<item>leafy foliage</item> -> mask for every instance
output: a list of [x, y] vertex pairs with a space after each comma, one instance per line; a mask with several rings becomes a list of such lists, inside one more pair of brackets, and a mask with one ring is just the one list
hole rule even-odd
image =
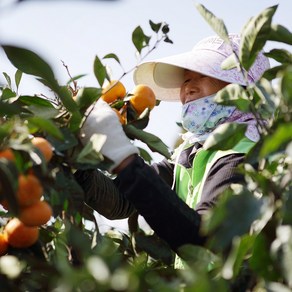
[[[11, 148], [16, 157], [14, 163], [4, 158], [0, 158], [0, 200], [7, 199], [12, 211], [1, 213], [3, 222], [18, 212], [15, 178], [19, 172], [26, 172], [32, 169], [41, 181], [45, 189], [45, 197], [53, 206], [54, 216], [49, 224], [42, 226], [40, 240], [29, 249], [9, 249], [8, 255], [0, 257], [1, 290], [10, 291], [209, 291], [290, 291], [292, 287], [292, 218], [291, 214], [292, 200], [291, 99], [292, 95], [291, 54], [288, 50], [274, 49], [265, 54], [280, 64], [268, 70], [256, 84], [249, 84], [245, 87], [234, 84], [227, 86], [217, 94], [216, 101], [223, 104], [232, 105], [243, 111], [253, 112], [257, 119], [257, 125], [262, 139], [248, 152], [245, 164], [239, 169], [244, 177], [244, 183], [233, 185], [223, 194], [216, 207], [203, 218], [202, 232], [209, 237], [205, 247], [187, 245], [180, 248], [179, 253], [185, 264], [185, 270], [174, 270], [173, 265], [174, 253], [154, 234], [147, 234], [139, 228], [135, 216], [129, 218], [129, 235], [112, 230], [101, 234], [92, 209], [84, 203], [84, 192], [73, 177], [76, 169], [92, 170], [96, 168], [105, 169], [111, 162], [109, 157], [103, 157], [100, 151], [105, 139], [104, 135], [95, 134], [87, 145], [81, 145], [78, 134], [88, 110], [101, 95], [104, 81], [110, 78], [103, 61], [111, 59], [121, 64], [120, 58], [111, 52], [102, 58], [95, 57], [93, 71], [98, 83], [97, 87], [78, 87], [77, 82], [83, 75], [72, 77], [66, 85], [61, 85], [55, 80], [53, 69], [35, 52], [12, 45], [1, 45], [16, 70], [14, 78], [3, 72], [7, 85], [1, 87], [0, 102], [0, 149]], [[239, 53], [222, 64], [225, 69], [236, 67], [244, 74], [251, 66], [266, 42], [271, 40], [291, 46], [292, 36], [288, 29], [272, 21], [278, 7], [273, 5], [248, 21], [242, 31], [242, 40]], [[157, 137], [144, 131], [149, 119], [149, 110], [139, 116], [129, 107], [130, 123], [123, 128], [131, 140], [141, 140], [152, 150], [169, 157], [167, 146]], [[146, 35], [140, 25], [133, 31], [132, 41], [142, 61], [161, 41], [171, 43], [168, 24], [149, 21], [150, 28], [158, 36], [152, 47], [151, 37]], [[216, 130], [205, 145], [210, 149], [223, 150], [235, 146], [245, 129], [245, 125], [226, 124]], [[22, 95], [18, 92], [23, 73], [32, 75], [51, 89], [52, 97]], [[39, 154], [29, 141], [31, 135], [45, 136], [54, 147], [54, 155], [49, 164], [44, 164]], [[202, 5], [197, 5], [198, 10], [215, 31], [228, 43], [227, 30], [224, 23]], [[148, 162], [151, 156], [144, 148], [141, 153]], [[114, 107], [119, 109], [121, 105], [117, 102]]]

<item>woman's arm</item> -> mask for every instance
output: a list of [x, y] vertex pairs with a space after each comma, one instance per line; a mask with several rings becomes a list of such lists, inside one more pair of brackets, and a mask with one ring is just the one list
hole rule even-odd
[[123, 219], [129, 217], [135, 210], [134, 206], [123, 196], [115, 185], [112, 179], [108, 177], [98, 170], [77, 170], [74, 175], [76, 180], [82, 188], [84, 192], [85, 196], [85, 203], [95, 210], [100, 214], [107, 218], [112, 220], [117, 219]]
[[163, 179], [158, 176], [156, 172], [139, 157], [135, 156], [119, 173], [115, 181], [118, 188], [124, 195], [135, 207], [139, 214], [143, 216], [147, 222], [157, 235], [168, 243], [172, 249], [176, 251], [178, 247], [184, 244], [203, 244], [204, 239], [199, 232], [201, 218], [199, 214], [184, 203]]

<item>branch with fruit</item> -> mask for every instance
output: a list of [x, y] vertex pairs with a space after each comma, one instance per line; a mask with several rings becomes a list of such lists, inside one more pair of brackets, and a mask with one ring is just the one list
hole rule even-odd
[[[0, 240], [4, 245], [3, 249], [5, 254], [8, 246], [22, 248], [33, 245], [39, 239], [39, 228], [51, 220], [56, 223], [59, 217], [62, 220], [67, 219], [74, 224], [79, 222], [78, 216], [94, 221], [94, 216], [84, 209], [84, 194], [74, 177], [75, 169], [104, 169], [111, 164], [111, 157], [104, 157], [100, 151], [104, 144], [104, 139], [101, 135], [95, 141], [84, 146], [81, 142], [79, 137], [81, 128], [94, 105], [100, 98], [107, 102], [118, 115], [126, 135], [133, 141], [139, 140], [146, 144], [152, 151], [156, 151], [169, 158], [169, 152], [167, 146], [157, 137], [144, 130], [148, 123], [151, 111], [158, 103], [151, 88], [144, 85], [137, 85], [132, 92], [127, 91], [121, 80], [125, 75], [130, 73], [134, 68], [124, 71], [121, 77], [115, 80], [110, 78], [106, 67], [96, 55], [94, 62], [94, 74], [98, 82], [98, 87], [78, 86], [77, 80], [84, 76], [82, 74], [72, 78], [67, 65], [63, 62], [70, 79], [65, 85], [60, 85], [50, 65], [36, 53], [28, 49], [5, 44], [0, 44], [11, 63], [17, 68], [14, 78], [3, 72], [7, 84], [0, 87], [0, 202], [3, 208], [1, 215], [4, 221]], [[150, 20], [150, 27], [157, 37], [152, 46], [150, 44], [151, 37], [145, 35], [140, 26], [133, 31], [132, 40], [140, 61], [151, 53], [161, 41], [172, 43], [168, 36], [168, 25], [164, 23], [154, 23]], [[19, 87], [21, 83], [23, 74], [33, 75], [50, 90], [50, 97], [44, 94], [26, 95], [19, 94]], [[119, 58], [113, 53], [104, 56], [103, 60], [113, 59], [121, 65]], [[150, 162], [151, 157], [146, 150], [140, 152], [145, 160]], [[54, 230], [54, 223], [49, 226]]]

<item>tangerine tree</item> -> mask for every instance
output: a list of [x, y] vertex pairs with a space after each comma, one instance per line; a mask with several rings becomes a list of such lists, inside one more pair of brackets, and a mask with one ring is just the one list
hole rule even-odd
[[[129, 235], [123, 237], [131, 252], [127, 256], [123, 246], [119, 252], [112, 236], [100, 234], [99, 227], [94, 215], [94, 210], [84, 203], [84, 193], [74, 177], [76, 169], [91, 170], [98, 168], [104, 170], [111, 162], [111, 158], [102, 156], [100, 151], [105, 139], [97, 135], [93, 141], [84, 146], [81, 142], [79, 132], [95, 102], [100, 98], [104, 99], [120, 117], [121, 122], [129, 134], [130, 139], [142, 141], [153, 150], [169, 157], [168, 147], [158, 138], [144, 130], [148, 123], [152, 106], [142, 114], [130, 102], [130, 94], [121, 80], [123, 76], [130, 73], [134, 68], [128, 70], [118, 79], [111, 79], [104, 64], [105, 60], [112, 59], [121, 63], [115, 54], [108, 54], [101, 59], [96, 55], [93, 64], [97, 87], [79, 86], [79, 77], [72, 77], [66, 65], [70, 80], [66, 85], [60, 85], [56, 79], [52, 68], [43, 58], [31, 50], [2, 43], [2, 48], [11, 62], [17, 69], [14, 78], [5, 73], [7, 85], [1, 87], [0, 112], [1, 116], [0, 133], [1, 137], [0, 150], [0, 202], [3, 206], [1, 234], [1, 255], [16, 257], [16, 261], [27, 262], [16, 278], [21, 279], [23, 290], [29, 290], [36, 284], [43, 290], [50, 290], [68, 283], [70, 287], [80, 286], [80, 281], [88, 281], [95, 291], [110, 286], [94, 272], [96, 264], [108, 269], [112, 264], [111, 273], [120, 267], [131, 273], [126, 259], [136, 257]], [[147, 46], [147, 55], [161, 42], [172, 42], [168, 37], [168, 25], [164, 23], [155, 23], [150, 21], [150, 28], [157, 37], [151, 48], [150, 37], [145, 35], [141, 27], [134, 29], [132, 37], [133, 43], [141, 58], [143, 58], [143, 51]], [[52, 92], [52, 96], [36, 95], [31, 96], [18, 94], [18, 87], [24, 74], [33, 75]], [[7, 277], [4, 284], [16, 290], [18, 280], [14, 282]], [[148, 162], [152, 157], [145, 151], [140, 152]], [[40, 264], [48, 271], [44, 273], [37, 271]], [[51, 281], [52, 277], [57, 279], [58, 284]], [[81, 278], [72, 276], [76, 273], [80, 274]], [[37, 270], [36, 277], [33, 281], [31, 275], [35, 274]], [[0, 263], [0, 271], [5, 270]], [[109, 251], [111, 256], [104, 257]], [[61, 264], [60, 269], [56, 267]]]

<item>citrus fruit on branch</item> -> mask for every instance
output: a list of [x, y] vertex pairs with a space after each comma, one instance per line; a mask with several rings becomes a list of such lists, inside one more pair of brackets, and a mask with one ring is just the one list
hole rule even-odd
[[6, 148], [8, 149], [5, 149], [1, 151], [0, 152], [0, 158], [4, 158], [8, 160], [13, 161], [15, 160], [15, 157], [13, 152], [10, 148]]
[[152, 110], [156, 104], [156, 98], [154, 93], [152, 89], [148, 86], [143, 84], [138, 84], [133, 90], [132, 95], [129, 100], [133, 108], [134, 108], [138, 115], [141, 115], [144, 111], [146, 109]]
[[18, 178], [18, 183], [17, 198], [19, 205], [24, 207], [29, 206], [39, 201], [43, 194], [43, 188], [41, 183], [38, 178], [34, 175], [33, 174], [29, 174], [25, 175], [21, 174]]
[[128, 95], [125, 87], [121, 81], [115, 80], [111, 80], [107, 86], [102, 89], [102, 93], [101, 98], [110, 105], [117, 114], [121, 123], [121, 124], [125, 125], [129, 122], [135, 122], [143, 112], [148, 108], [149, 112], [153, 109], [156, 104], [156, 98], [153, 90], [148, 86], [144, 84], [140, 84], [134, 87], [133, 91]]
[[32, 144], [41, 152], [44, 157], [46, 162], [50, 161], [53, 155], [53, 148], [52, 146], [45, 138], [41, 137], [34, 137], [31, 141]]
[[123, 84], [120, 81], [116, 80], [111, 80], [107, 86], [102, 89], [102, 93], [101, 98], [106, 102], [110, 104], [111, 103], [119, 99], [123, 99], [126, 95], [126, 89]]
[[53, 214], [53, 212], [51, 206], [45, 201], [39, 201], [25, 208], [21, 208], [19, 216], [19, 220], [23, 222], [26, 226], [39, 226], [47, 223], [50, 219]]
[[6, 234], [2, 232], [0, 234], [0, 256], [5, 255], [7, 252], [8, 248], [8, 244], [6, 236]]
[[12, 218], [6, 225], [4, 229], [4, 233], [6, 237], [8, 244], [16, 248], [25, 248], [29, 247], [35, 243], [38, 239], [39, 235], [39, 231], [38, 227], [31, 227], [27, 226], [17, 218]]

